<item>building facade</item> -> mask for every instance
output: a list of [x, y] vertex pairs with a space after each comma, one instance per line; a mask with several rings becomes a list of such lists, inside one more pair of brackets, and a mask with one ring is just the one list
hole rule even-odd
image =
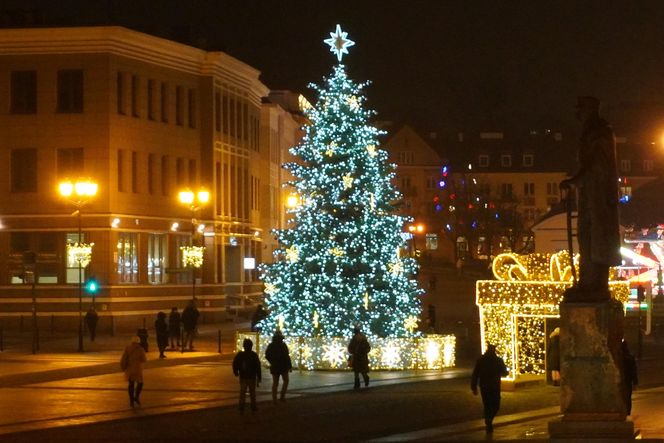
[[[25, 269], [34, 269], [39, 316], [60, 316], [63, 322], [78, 315], [79, 279], [78, 265], [67, 252], [67, 245], [78, 242], [94, 243], [90, 264], [84, 270], [83, 281], [94, 276], [101, 286], [95, 301], [103, 323], [107, 316], [116, 325], [134, 325], [137, 319], [174, 306], [182, 307], [195, 294], [204, 319], [223, 318], [229, 305], [241, 304], [263, 292], [254, 266], [263, 260], [270, 229], [283, 217], [278, 172], [283, 150], [296, 143], [299, 121], [276, 105], [262, 104], [270, 91], [259, 79], [259, 71], [222, 52], [210, 52], [119, 27], [94, 27], [88, 28], [0, 29], [0, 285], [6, 310], [0, 314], [11, 319], [26, 314], [26, 297], [30, 292]], [[86, 178], [98, 183], [98, 192], [75, 213], [75, 204], [58, 194], [58, 182]], [[200, 269], [184, 266], [182, 246], [204, 246], [204, 260]], [[209, 191], [210, 199], [204, 204], [182, 204], [177, 197], [184, 189]]]

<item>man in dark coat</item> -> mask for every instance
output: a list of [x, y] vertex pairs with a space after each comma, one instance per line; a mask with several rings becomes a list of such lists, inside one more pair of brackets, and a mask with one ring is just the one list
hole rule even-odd
[[621, 264], [618, 210], [618, 180], [616, 164], [616, 150], [614, 133], [608, 123], [599, 116], [599, 100], [593, 97], [579, 97], [577, 104], [577, 119], [583, 123], [583, 130], [578, 149], [579, 170], [574, 176], [561, 182], [560, 187], [567, 190], [574, 185], [578, 190], [578, 215], [577, 224], [580, 259], [579, 266], [580, 273], [578, 290], [567, 291], [566, 298], [571, 301], [608, 301], [610, 297], [608, 286], [609, 267]]
[[508, 375], [508, 371], [502, 358], [496, 355], [496, 346], [489, 344], [484, 354], [478, 359], [472, 374], [471, 383], [471, 389], [474, 395], [477, 395], [478, 391], [477, 387], [479, 383], [484, 409], [484, 416], [487, 433], [493, 433], [493, 420], [499, 410], [500, 404], [501, 377]]
[[193, 300], [191, 300], [183, 311], [181, 318], [182, 324], [183, 324], [184, 334], [182, 345], [184, 350], [188, 343], [189, 351], [193, 351], [193, 340], [196, 332], [198, 319], [200, 315], [199, 311], [197, 309]]
[[240, 392], [239, 405], [240, 413], [244, 414], [246, 392], [249, 390], [252, 412], [257, 412], [256, 401], [256, 387], [261, 383], [261, 365], [257, 354], [252, 349], [253, 343], [249, 338], [243, 340], [243, 351], [238, 352], [234, 358], [232, 365], [234, 375], [239, 376], [240, 386]]
[[368, 355], [371, 349], [371, 347], [366, 336], [361, 331], [359, 327], [354, 327], [354, 335], [348, 345], [348, 351], [351, 356], [351, 364], [354, 374], [354, 389], [359, 389], [360, 387], [359, 375], [362, 374], [365, 386], [368, 387], [369, 383], [369, 378], [368, 374], [369, 368], [369, 360]]
[[277, 330], [273, 336], [272, 341], [268, 346], [265, 353], [266, 358], [270, 364], [270, 372], [273, 378], [272, 393], [273, 403], [277, 403], [277, 393], [280, 376], [283, 380], [280, 398], [281, 402], [285, 401], [285, 396], [289, 382], [289, 374], [292, 370], [292, 364], [287, 345], [284, 342], [284, 337], [280, 330]]
[[169, 332], [168, 325], [166, 321], [166, 314], [160, 311], [157, 316], [157, 320], [155, 322], [155, 330], [157, 345], [159, 352], [159, 358], [166, 358], [164, 352], [168, 344], [169, 336]]
[[96, 329], [98, 321], [98, 315], [94, 307], [95, 306], [90, 306], [85, 316], [85, 321], [90, 335], [90, 339], [93, 343], [95, 341], [96, 333]]
[[169, 315], [168, 328], [169, 326], [170, 345], [171, 349], [175, 349], [176, 347], [180, 347], [181, 343], [181, 333], [180, 329], [181, 325], [181, 317], [178, 311], [177, 307], [173, 307]]

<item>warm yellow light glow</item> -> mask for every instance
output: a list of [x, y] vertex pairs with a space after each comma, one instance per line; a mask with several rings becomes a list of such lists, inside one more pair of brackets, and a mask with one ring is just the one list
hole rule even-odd
[[60, 195], [64, 197], [69, 197], [73, 194], [74, 187], [73, 183], [69, 182], [61, 182], [58, 187]]
[[68, 261], [71, 263], [78, 263], [83, 268], [87, 267], [91, 260], [92, 248], [94, 245], [94, 243], [88, 243], [90, 244], [82, 243], [74, 243], [72, 244], [67, 244], [67, 249]]
[[183, 266], [188, 267], [199, 268], [202, 266], [204, 259], [204, 253], [205, 247], [197, 246], [181, 246], [180, 249], [182, 253], [182, 262]]
[[197, 194], [197, 198], [199, 203], [202, 204], [206, 204], [208, 203], [210, 198], [210, 194], [208, 191], [204, 190], [200, 190]]
[[64, 197], [68, 198], [74, 195], [77, 197], [92, 197], [96, 195], [98, 191], [98, 184], [90, 180], [81, 180], [76, 182], [66, 181], [60, 182], [58, 186], [58, 190], [60, 195]]
[[418, 224], [416, 227], [417, 232], [420, 233], [424, 232], [425, 228], [425, 225], [421, 224]]
[[408, 230], [411, 232], [413, 232], [417, 229], [416, 228], [414, 225], [410, 225], [408, 228]]
[[188, 191], [180, 191], [178, 195], [179, 201], [184, 204], [188, 205], [193, 204], [194, 200], [194, 194], [192, 191], [186, 190]]
[[290, 193], [292, 194], [289, 194], [286, 200], [286, 205], [287, 207], [292, 209], [297, 207], [300, 203], [300, 199], [298, 195], [294, 193]]
[[272, 295], [277, 292], [277, 288], [274, 284], [270, 283], [265, 283], [265, 287], [264, 292], [269, 295]]
[[287, 248], [285, 252], [286, 258], [287, 261], [293, 263], [297, 262], [299, 259], [299, 251], [295, 245], [294, 245], [289, 248]]

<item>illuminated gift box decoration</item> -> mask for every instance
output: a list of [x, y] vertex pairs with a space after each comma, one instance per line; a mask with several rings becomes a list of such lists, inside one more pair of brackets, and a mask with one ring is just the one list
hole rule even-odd
[[[455, 366], [455, 335], [425, 335], [421, 337], [407, 338], [380, 338], [370, 339], [372, 349], [369, 355], [370, 369], [376, 370], [441, 369]], [[349, 338], [299, 337], [285, 337], [284, 341], [288, 347], [294, 368], [306, 370], [336, 370], [349, 369], [347, 347]], [[237, 332], [236, 337], [236, 350], [242, 350], [242, 343], [245, 338], [251, 339], [254, 344], [253, 350], [257, 352], [263, 364], [269, 366], [264, 356], [265, 349], [271, 340], [270, 336], [261, 336], [256, 332]]]
[[182, 263], [184, 267], [200, 268], [203, 264], [205, 247], [197, 246], [181, 246], [180, 249], [182, 253]]
[[80, 267], [83, 268], [87, 267], [91, 260], [92, 250], [94, 243], [88, 243], [90, 244], [82, 243], [69, 243], [66, 248], [67, 250], [68, 263], [73, 263], [80, 264]]
[[[562, 251], [555, 254], [546, 254], [536, 253], [524, 255], [508, 253], [496, 256], [491, 267], [496, 280], [480, 280], [476, 282], [476, 303], [479, 307], [482, 348], [486, 349], [487, 343], [496, 345], [498, 354], [503, 358], [510, 372], [506, 379], [512, 380], [519, 375], [530, 374], [537, 375], [546, 373], [545, 352], [548, 332], [545, 327], [547, 318], [559, 318], [559, 305], [563, 298], [564, 291], [572, 286], [572, 271], [568, 251]], [[625, 304], [629, 296], [629, 283], [625, 281], [609, 281], [611, 296]], [[575, 255], [575, 266], [578, 274], [578, 255]], [[610, 280], [615, 278], [615, 270], [611, 269]]]

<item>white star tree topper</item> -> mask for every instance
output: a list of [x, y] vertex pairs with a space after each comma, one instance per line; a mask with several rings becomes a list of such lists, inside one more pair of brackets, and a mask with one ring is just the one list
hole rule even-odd
[[339, 62], [341, 62], [344, 54], [348, 54], [348, 48], [355, 45], [355, 42], [347, 38], [348, 33], [342, 31], [340, 25], [337, 23], [335, 32], [330, 32], [330, 38], [323, 41], [330, 46], [330, 52], [334, 52]]

